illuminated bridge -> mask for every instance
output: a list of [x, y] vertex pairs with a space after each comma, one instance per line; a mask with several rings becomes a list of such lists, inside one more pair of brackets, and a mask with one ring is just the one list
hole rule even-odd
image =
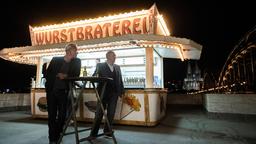
[[217, 80], [213, 74], [208, 74], [207, 72], [204, 76], [203, 90], [199, 92], [219, 92], [242, 93], [255, 93], [256, 91], [256, 72], [255, 74], [256, 68], [256, 26], [254, 26], [239, 42], [234, 48], [228, 56], [219, 76]]

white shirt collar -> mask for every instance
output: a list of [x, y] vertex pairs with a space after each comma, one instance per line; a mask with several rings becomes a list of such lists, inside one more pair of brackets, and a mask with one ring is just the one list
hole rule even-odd
[[107, 64], [109, 67], [112, 73], [114, 70], [114, 66], [108, 63]]

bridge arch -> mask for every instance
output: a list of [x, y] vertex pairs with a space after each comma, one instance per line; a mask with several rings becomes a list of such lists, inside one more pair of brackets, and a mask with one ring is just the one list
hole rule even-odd
[[222, 69], [218, 79], [217, 86], [218, 87], [224, 88], [225, 86], [225, 91], [238, 92], [256, 91], [256, 71], [256, 26], [254, 26], [239, 42], [234, 48], [229, 55]]

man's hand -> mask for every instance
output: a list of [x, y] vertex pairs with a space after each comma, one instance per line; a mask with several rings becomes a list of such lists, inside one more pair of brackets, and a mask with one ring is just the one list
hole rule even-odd
[[59, 73], [55, 76], [62, 80], [66, 78], [67, 78], [67, 74], [61, 73]]
[[124, 92], [120, 95], [118, 96], [122, 99], [125, 95], [125, 92]]

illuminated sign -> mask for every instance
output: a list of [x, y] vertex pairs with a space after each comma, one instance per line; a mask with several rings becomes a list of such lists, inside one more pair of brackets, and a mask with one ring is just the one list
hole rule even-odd
[[60, 24], [46, 26], [38, 27], [30, 27], [30, 33], [32, 45], [41, 45], [52, 44], [75, 41], [101, 38], [114, 36], [118, 36], [128, 34], [156, 34], [156, 25], [157, 21], [156, 20], [158, 13], [154, 4], [149, 10], [145, 10], [128, 13], [111, 16], [94, 19], [84, 20], [75, 22]]

